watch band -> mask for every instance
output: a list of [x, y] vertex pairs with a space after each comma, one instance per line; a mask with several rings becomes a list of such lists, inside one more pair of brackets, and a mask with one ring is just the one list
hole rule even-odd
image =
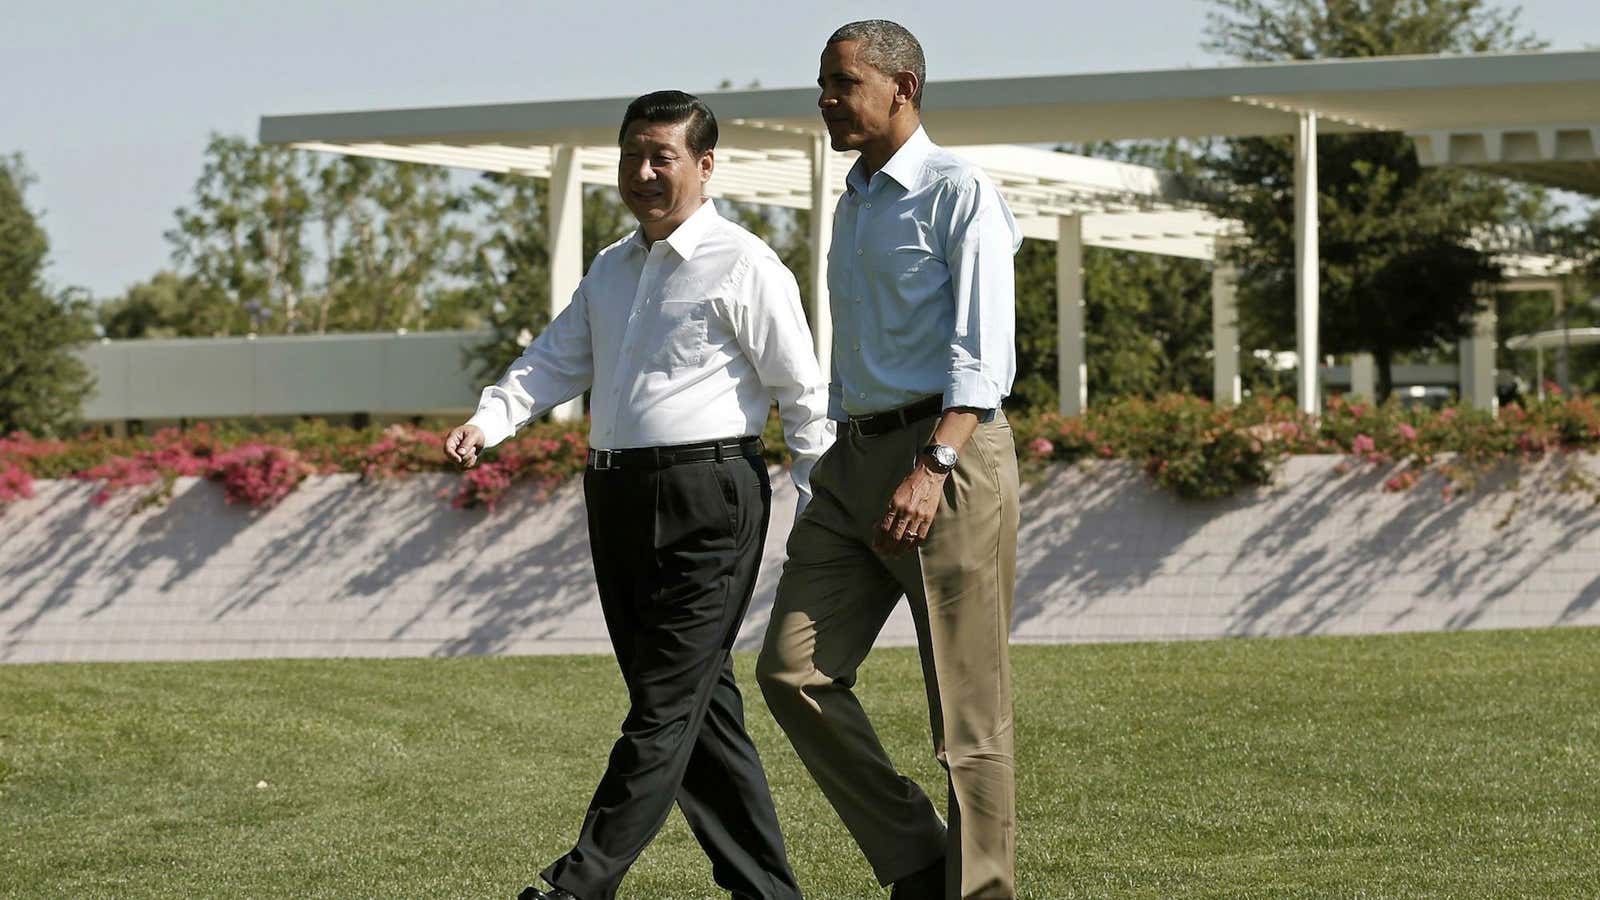
[[955, 468], [959, 460], [959, 456], [956, 450], [948, 445], [933, 442], [923, 447], [923, 452], [931, 462], [930, 468], [941, 474], [947, 474]]

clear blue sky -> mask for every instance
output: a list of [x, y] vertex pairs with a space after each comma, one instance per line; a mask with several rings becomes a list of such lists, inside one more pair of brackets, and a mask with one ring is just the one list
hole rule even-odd
[[[1163, 68], [1216, 63], [1199, 48], [1206, 6], [1198, 0], [1036, 0], [1032, 2], [784, 3], [683, 0], [673, 3], [302, 0], [6, 0], [0, 42], [0, 152], [22, 151], [39, 181], [28, 195], [53, 240], [51, 281], [110, 296], [170, 263], [162, 232], [173, 224], [173, 208], [188, 202], [210, 131], [254, 135], [261, 114], [624, 95], [665, 87], [708, 91], [724, 78], [776, 87], [811, 84], [822, 40], [840, 23], [858, 18], [889, 17], [913, 29], [927, 50], [930, 79]], [[1560, 50], [1600, 46], [1600, 19], [1591, 0], [1531, 0], [1524, 4], [1524, 24]]]

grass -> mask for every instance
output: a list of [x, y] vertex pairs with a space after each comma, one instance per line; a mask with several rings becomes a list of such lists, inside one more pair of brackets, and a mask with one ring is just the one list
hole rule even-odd
[[[1019, 886], [1023, 897], [1568, 897], [1600, 892], [1600, 630], [1553, 631], [1015, 649], [1019, 755]], [[511, 897], [571, 841], [623, 710], [620, 681], [609, 658], [570, 657], [376, 661], [357, 660], [0, 666], [0, 895], [11, 897]], [[753, 691], [749, 656], [739, 671], [801, 884], [815, 900], [881, 897], [865, 864]], [[942, 800], [942, 776], [930, 754], [919, 669], [910, 650], [877, 650], [864, 669], [860, 691], [897, 760]], [[675, 815], [624, 884], [622, 896], [663, 900], [720, 896], [683, 821]]]

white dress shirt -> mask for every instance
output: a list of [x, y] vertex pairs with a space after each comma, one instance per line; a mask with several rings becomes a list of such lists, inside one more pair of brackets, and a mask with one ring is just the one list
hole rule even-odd
[[648, 245], [640, 229], [600, 252], [567, 305], [496, 384], [483, 389], [476, 414], [468, 422], [484, 431], [487, 448], [502, 442], [524, 423], [592, 387], [590, 446], [599, 450], [673, 445], [762, 434], [773, 398], [778, 402], [801, 506], [810, 498], [809, 471], [833, 439], [833, 427], [826, 417], [826, 395], [793, 275], [763, 241], [720, 215], [709, 199], [668, 237]]
[[921, 127], [869, 181], [859, 158], [847, 176], [847, 190], [838, 202], [829, 257], [829, 289], [835, 337], [828, 413], [834, 420], [897, 408], [931, 395], [942, 395], [944, 406], [995, 410], [1010, 390], [1015, 373], [1013, 256], [1021, 244], [1022, 233], [1000, 193], [981, 170], [934, 144]]

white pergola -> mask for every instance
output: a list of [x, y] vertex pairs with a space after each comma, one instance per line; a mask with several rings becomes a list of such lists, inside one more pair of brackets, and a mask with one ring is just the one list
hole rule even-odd
[[[1063, 410], [1074, 413], [1085, 405], [1081, 247], [1102, 246], [1214, 259], [1230, 228], [1193, 204], [1173, 178], [1147, 168], [1040, 151], [1023, 145], [1127, 139], [1288, 135], [1295, 139], [1296, 279], [1300, 407], [1311, 413], [1318, 407], [1317, 132], [1399, 131], [1414, 135], [1424, 165], [1467, 165], [1572, 190], [1600, 189], [1600, 51], [1344, 60], [1142, 72], [930, 82], [923, 115], [931, 136], [983, 166], [1004, 193], [1029, 237], [1057, 240], [1060, 383]], [[551, 181], [552, 301], [559, 309], [581, 277], [581, 185], [614, 182], [616, 129], [629, 98], [263, 117], [260, 140], [315, 150], [546, 177]], [[712, 195], [797, 209], [830, 210], [850, 161], [828, 149], [813, 88], [714, 92], [704, 97], [718, 114], [721, 135]], [[1223, 403], [1239, 398], [1232, 274], [1218, 265], [1213, 282], [1216, 397]], [[811, 317], [824, 364], [831, 342], [826, 303], [827, 216], [812, 215]]]

